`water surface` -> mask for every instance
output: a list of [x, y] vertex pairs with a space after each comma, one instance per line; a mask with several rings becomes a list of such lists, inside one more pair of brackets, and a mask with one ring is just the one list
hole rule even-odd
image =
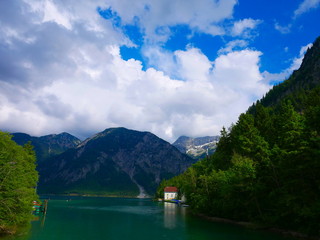
[[110, 240], [120, 240], [124, 239], [137, 240], [210, 240], [214, 239], [221, 240], [281, 240], [288, 239], [273, 233], [251, 230], [238, 226], [231, 225], [223, 223], [215, 223], [191, 215], [187, 213], [188, 209], [184, 207], [180, 207], [175, 204], [154, 202], [149, 199], [104, 198], [82, 197], [57, 197], [49, 199], [48, 209], [46, 217], [33, 222], [29, 236], [19, 237], [11, 237], [4, 240]]

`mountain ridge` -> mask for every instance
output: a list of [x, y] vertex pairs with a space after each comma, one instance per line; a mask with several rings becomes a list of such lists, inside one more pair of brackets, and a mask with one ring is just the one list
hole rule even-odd
[[23, 145], [29, 142], [33, 145], [37, 156], [37, 162], [41, 162], [55, 155], [60, 154], [67, 150], [67, 149], [76, 147], [81, 141], [76, 137], [66, 132], [63, 132], [59, 134], [51, 134], [43, 136], [37, 137], [24, 133], [16, 132], [18, 133], [11, 133], [13, 142], [14, 140], [18, 145]]
[[154, 194], [156, 188], [160, 181], [176, 175], [182, 172], [195, 161], [180, 152], [169, 143], [159, 138], [155, 135], [149, 132], [141, 132], [124, 128], [110, 128], [92, 136], [84, 141], [75, 148], [67, 150], [66, 152], [53, 157], [39, 166], [40, 177], [39, 188], [40, 193], [67, 193], [117, 195], [145, 196]]

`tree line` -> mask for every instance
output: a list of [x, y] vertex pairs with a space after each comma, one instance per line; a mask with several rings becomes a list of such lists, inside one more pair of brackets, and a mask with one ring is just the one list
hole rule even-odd
[[29, 224], [32, 217], [32, 202], [39, 199], [36, 193], [36, 188], [38, 180], [38, 174], [36, 170], [36, 159], [33, 147], [29, 144], [22, 146], [17, 145], [14, 141], [11, 140], [12, 135], [0, 131], [0, 234], [14, 233], [21, 227]]

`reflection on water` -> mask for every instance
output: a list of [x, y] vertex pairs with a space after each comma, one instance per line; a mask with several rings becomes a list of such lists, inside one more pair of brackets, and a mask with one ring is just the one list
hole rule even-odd
[[185, 208], [178, 205], [174, 203], [170, 203], [166, 202], [164, 204], [164, 227], [169, 229], [173, 229], [176, 228], [178, 223], [181, 225], [182, 224], [184, 225], [186, 210]]
[[164, 224], [165, 228], [167, 228], [171, 229], [175, 228], [176, 224], [176, 212], [177, 208], [176, 204], [170, 203], [165, 202], [164, 205]]

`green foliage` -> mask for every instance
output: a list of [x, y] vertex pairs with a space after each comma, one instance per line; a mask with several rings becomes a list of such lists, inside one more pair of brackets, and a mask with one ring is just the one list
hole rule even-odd
[[229, 167], [231, 163], [230, 160], [232, 156], [233, 152], [232, 146], [231, 143], [231, 139], [230, 132], [229, 132], [223, 127], [221, 131], [221, 136], [219, 142], [218, 142], [216, 151], [212, 160], [208, 164], [213, 165], [210, 167], [213, 167], [219, 169], [225, 169]]
[[13, 231], [18, 226], [28, 223], [32, 215], [32, 201], [39, 199], [36, 193], [36, 186], [38, 179], [38, 174], [35, 169], [35, 160], [36, 162], [35, 154], [30, 144], [27, 144], [23, 147], [19, 146], [11, 140], [11, 136], [6, 133], [0, 132], [0, 232]]

